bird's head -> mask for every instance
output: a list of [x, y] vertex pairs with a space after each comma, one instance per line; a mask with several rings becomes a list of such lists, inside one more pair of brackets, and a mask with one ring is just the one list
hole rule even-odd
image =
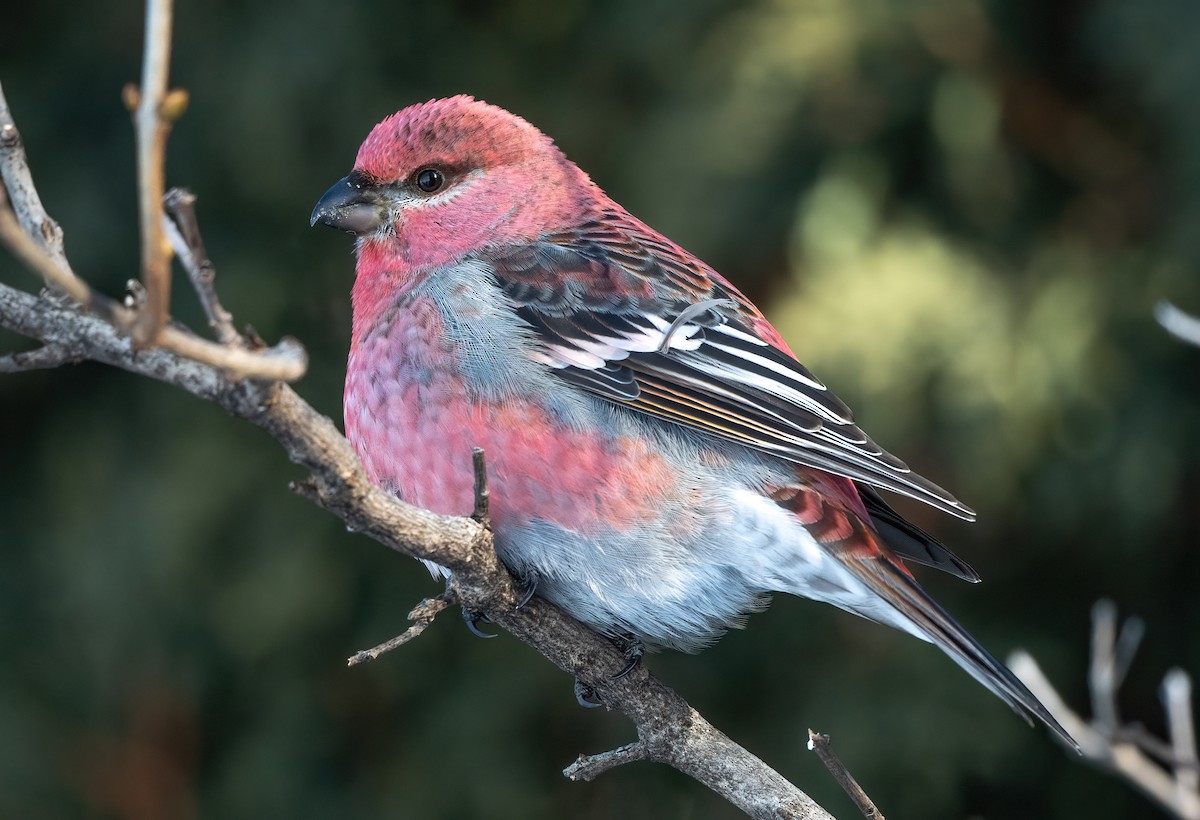
[[490, 246], [529, 241], [570, 222], [586, 209], [594, 186], [578, 168], [567, 160], [548, 137], [522, 119], [502, 109], [463, 95], [410, 106], [378, 123], [361, 146], [352, 172], [332, 186], [316, 204], [311, 220], [357, 235], [361, 274], [368, 258], [372, 268], [415, 271], [453, 262], [474, 251]]

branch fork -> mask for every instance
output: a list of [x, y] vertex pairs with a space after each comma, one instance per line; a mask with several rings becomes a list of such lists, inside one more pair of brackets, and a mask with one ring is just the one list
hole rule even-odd
[[[115, 329], [127, 344], [142, 350], [146, 346], [136, 344], [135, 332], [140, 318], [151, 308], [158, 297], [153, 282], [143, 279], [141, 295], [134, 300], [145, 304], [135, 309], [95, 291], [75, 273], [64, 254], [62, 229], [45, 211], [32, 179], [23, 144], [3, 92], [0, 87], [0, 180], [0, 239], [27, 267], [40, 276], [48, 287], [69, 297], [79, 309], [94, 315]], [[286, 337], [273, 347], [262, 350], [253, 349], [243, 340], [209, 341], [178, 325], [164, 320], [165, 324], [157, 331], [155, 345], [193, 360], [217, 367], [233, 378], [256, 378], [294, 381], [303, 375], [307, 367], [307, 354], [297, 340]], [[202, 303], [208, 311], [210, 285], [197, 287]], [[163, 258], [169, 262], [170, 247], [165, 247]], [[157, 213], [163, 214], [163, 206], [160, 200]], [[167, 235], [159, 223], [160, 234]]]
[[1009, 667], [1043, 703], [1066, 730], [1077, 739], [1082, 755], [1096, 765], [1114, 772], [1146, 794], [1173, 816], [1185, 820], [1200, 820], [1200, 773], [1192, 707], [1192, 683], [1189, 675], [1181, 669], [1171, 669], [1164, 678], [1161, 691], [1168, 724], [1168, 739], [1164, 741], [1150, 735], [1142, 726], [1122, 723], [1117, 704], [1117, 693], [1125, 679], [1145, 629], [1140, 619], [1130, 618], [1118, 626], [1116, 605], [1103, 599], [1092, 608], [1091, 658], [1088, 679], [1093, 715], [1089, 722], [1073, 711], [1055, 689], [1031, 655], [1020, 650], [1009, 657]]

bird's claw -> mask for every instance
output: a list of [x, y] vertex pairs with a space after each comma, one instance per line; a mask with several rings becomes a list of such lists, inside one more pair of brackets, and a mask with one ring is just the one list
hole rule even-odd
[[613, 676], [614, 680], [622, 679], [635, 670], [640, 664], [645, 652], [645, 645], [634, 636], [628, 635], [615, 638], [614, 641], [620, 649], [625, 660], [625, 664], [622, 669]]
[[574, 691], [577, 701], [581, 707], [590, 709], [603, 706], [603, 702], [599, 698], [595, 690], [589, 686], [576, 679], [574, 683]]
[[521, 594], [519, 599], [514, 606], [514, 610], [519, 610], [529, 603], [536, 592], [540, 580], [540, 576], [535, 569], [528, 569], [518, 576], [518, 589]]
[[471, 610], [464, 606], [462, 609], [462, 616], [469, 630], [477, 637], [486, 639], [496, 637], [495, 633], [487, 633], [480, 630], [477, 625], [481, 622], [490, 622], [490, 620], [484, 613]]

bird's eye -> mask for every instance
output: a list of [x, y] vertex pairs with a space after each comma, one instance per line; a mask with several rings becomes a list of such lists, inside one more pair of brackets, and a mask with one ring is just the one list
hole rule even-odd
[[434, 168], [427, 168], [418, 172], [415, 179], [418, 187], [423, 191], [427, 193], [432, 193], [441, 189], [445, 183], [445, 178], [442, 172]]

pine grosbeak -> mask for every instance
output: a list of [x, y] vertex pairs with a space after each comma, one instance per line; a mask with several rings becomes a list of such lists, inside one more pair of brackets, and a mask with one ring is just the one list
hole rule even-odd
[[644, 645], [696, 652], [780, 591], [822, 601], [933, 643], [1027, 720], [1035, 716], [1070, 743], [1070, 738], [1033, 694], [926, 594], [903, 564], [905, 558], [976, 581], [972, 568], [888, 507], [876, 488], [903, 494], [970, 521], [974, 512], [884, 450], [855, 425], [850, 410], [803, 366], [759, 310], [717, 272], [616, 204], [536, 128], [505, 110], [461, 96], [408, 107], [377, 125], [360, 148], [352, 172], [323, 195], [311, 218], [357, 236], [352, 331], [344, 399], [345, 429], [372, 480], [406, 501], [445, 514], [469, 514], [473, 507], [472, 446], [486, 450], [495, 549], [514, 574], [535, 579], [537, 593], [603, 634]]

